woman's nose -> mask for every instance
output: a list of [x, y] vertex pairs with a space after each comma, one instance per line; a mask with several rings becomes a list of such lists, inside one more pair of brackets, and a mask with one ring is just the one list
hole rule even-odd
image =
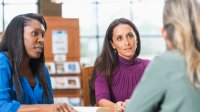
[[38, 42], [42, 44], [44, 43], [44, 39], [42, 35], [38, 37]]
[[129, 41], [126, 37], [124, 40], [125, 45], [129, 45], [129, 43], [130, 39]]

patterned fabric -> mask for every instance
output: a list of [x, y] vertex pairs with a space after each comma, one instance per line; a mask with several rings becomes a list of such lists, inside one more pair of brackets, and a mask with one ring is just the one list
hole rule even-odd
[[129, 99], [136, 86], [140, 80], [145, 69], [149, 62], [149, 60], [145, 60], [137, 58], [130, 60], [125, 59], [119, 56], [119, 63], [117, 67], [114, 71], [112, 75], [112, 85], [111, 83], [112, 97], [111, 94], [110, 96], [111, 92], [104, 76], [102, 73], [98, 73], [96, 78], [95, 81], [95, 89], [96, 99], [97, 103], [100, 99], [105, 99], [110, 100], [114, 102], [120, 101], [124, 101], [127, 99]]

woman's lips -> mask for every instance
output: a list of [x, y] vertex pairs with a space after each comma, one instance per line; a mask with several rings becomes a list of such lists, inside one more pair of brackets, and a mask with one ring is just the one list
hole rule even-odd
[[34, 48], [36, 49], [36, 51], [40, 53], [43, 51], [43, 47], [39, 46]]
[[127, 48], [123, 50], [128, 51], [133, 50], [130, 48]]

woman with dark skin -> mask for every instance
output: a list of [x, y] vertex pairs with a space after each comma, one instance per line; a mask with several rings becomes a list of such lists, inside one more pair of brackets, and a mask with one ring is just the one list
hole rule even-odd
[[47, 26], [45, 20], [41, 15], [32, 13], [25, 14], [19, 15], [12, 19], [4, 33], [2, 40], [0, 44], [0, 111], [3, 112], [34, 112], [38, 111], [59, 112], [76, 112], [72, 107], [64, 103], [54, 104], [50, 76], [44, 63], [44, 39], [45, 31], [47, 30]]

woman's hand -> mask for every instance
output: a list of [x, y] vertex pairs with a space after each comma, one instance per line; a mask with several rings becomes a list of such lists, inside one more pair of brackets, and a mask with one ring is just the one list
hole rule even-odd
[[57, 104], [42, 104], [26, 105], [22, 105], [18, 110], [18, 112], [77, 112], [73, 107], [65, 103], [59, 103]]
[[125, 102], [125, 109], [128, 105], [128, 101], [129, 103], [130, 99], [126, 99]]
[[46, 105], [44, 108], [43, 106], [39, 108], [41, 109], [39, 110], [43, 110], [40, 112], [50, 112], [48, 111], [53, 112], [76, 112], [78, 111], [74, 110], [75, 109], [71, 106], [65, 103], [57, 103], [59, 104], [54, 104]]
[[119, 101], [120, 102], [116, 102], [114, 108], [114, 112], [124, 112], [125, 110], [125, 102]]

